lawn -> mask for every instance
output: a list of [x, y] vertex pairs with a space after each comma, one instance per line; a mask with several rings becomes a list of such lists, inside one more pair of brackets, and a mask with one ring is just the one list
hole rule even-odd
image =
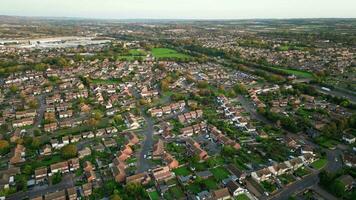
[[90, 79], [91, 83], [98, 84], [118, 84], [122, 82], [122, 80], [120, 79], [110, 79], [104, 80], [106, 79], [91, 79], [91, 81]]
[[175, 50], [167, 48], [153, 48], [152, 51], [152, 55], [156, 58], [160, 59], [175, 58], [186, 58], [186, 59], [190, 58], [190, 56], [182, 53], [180, 53]]
[[270, 182], [265, 181], [260, 183], [263, 189], [268, 192], [270, 193], [274, 192], [277, 188], [275, 184], [274, 183], [270, 183]]
[[282, 175], [278, 177], [281, 182], [285, 185], [286, 185], [295, 181], [294, 177], [292, 175], [288, 174], [283, 174], [285, 175]]
[[297, 176], [302, 177], [303, 177], [311, 173], [310, 172], [310, 171], [305, 168], [300, 168], [298, 169], [293, 173]]
[[199, 185], [197, 185], [199, 184], [195, 182], [190, 184], [187, 186], [187, 188], [191, 193], [196, 194], [200, 192], [201, 190]]
[[276, 67], [269, 67], [275, 70], [283, 72], [288, 74], [298, 76], [296, 77], [308, 78], [312, 78], [313, 76], [313, 74], [309, 72], [299, 70], [291, 69], [282, 68]]
[[159, 195], [157, 191], [155, 189], [154, 191], [148, 192], [148, 194], [151, 200], [159, 200]]
[[324, 168], [327, 163], [327, 160], [325, 159], [320, 159], [316, 161], [311, 164], [312, 167], [319, 170], [323, 168]]
[[317, 138], [316, 137], [315, 142], [318, 144], [323, 147], [331, 149], [335, 148], [335, 147], [338, 143], [338, 142], [332, 139], [330, 139], [322, 136]]
[[177, 168], [172, 171], [178, 176], [186, 176], [190, 174], [191, 174], [191, 173], [187, 167], [183, 166], [184, 167]]
[[165, 199], [180, 199], [184, 197], [184, 193], [180, 187], [176, 186], [171, 188], [164, 194]]
[[218, 168], [214, 168], [210, 170], [212, 174], [213, 174], [216, 180], [220, 181], [228, 177], [229, 177], [229, 173], [225, 168], [221, 167], [216, 167]]
[[235, 200], [251, 200], [245, 195], [247, 194], [241, 194], [237, 196], [236, 196]]
[[147, 54], [147, 52], [142, 49], [131, 49], [130, 51], [129, 49], [129, 54], [133, 56], [146, 56]]
[[208, 188], [210, 190], [214, 190], [218, 188], [218, 183], [212, 178], [208, 178], [210, 179], [206, 179], [204, 182], [204, 183], [207, 189]]

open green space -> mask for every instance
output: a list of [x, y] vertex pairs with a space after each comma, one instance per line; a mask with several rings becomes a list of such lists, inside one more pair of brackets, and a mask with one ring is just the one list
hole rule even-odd
[[261, 182], [260, 184], [264, 190], [270, 193], [274, 192], [277, 188], [276, 184], [266, 181]]
[[247, 196], [246, 194], [241, 194], [237, 196], [236, 195], [235, 200], [250, 200]]
[[338, 143], [339, 142], [332, 139], [325, 137], [321, 136], [317, 138], [316, 137], [315, 141], [317, 144], [323, 147], [331, 149], [335, 148], [335, 147]]
[[218, 184], [214, 178], [209, 178], [205, 180], [204, 183], [205, 187], [209, 189], [210, 190], [214, 190], [218, 188]]
[[130, 55], [135, 56], [146, 56], [147, 54], [147, 52], [145, 50], [141, 49], [130, 49], [129, 52]]
[[309, 72], [298, 70], [293, 69], [289, 69], [277, 67], [269, 67], [275, 70], [283, 72], [288, 74], [298, 76], [296, 77], [307, 78], [312, 78], [313, 76], [313, 74]]
[[186, 176], [191, 174], [191, 173], [187, 167], [183, 166], [184, 167], [177, 168], [172, 171], [178, 176]]
[[155, 58], [162, 59], [172, 58], [179, 59], [186, 59], [190, 58], [190, 56], [182, 53], [180, 53], [175, 50], [167, 48], [153, 48], [152, 50], [152, 54]]
[[155, 189], [154, 191], [148, 192], [148, 194], [151, 200], [159, 200], [159, 195], [157, 191]]
[[225, 168], [221, 167], [218, 167], [214, 168], [210, 170], [211, 172], [214, 176], [216, 180], [220, 181], [224, 179], [229, 177], [229, 173]]
[[279, 179], [282, 183], [282, 184], [286, 185], [295, 181], [294, 177], [292, 176], [294, 175], [289, 174], [286, 174], [282, 175], [278, 177]]
[[180, 199], [184, 197], [185, 196], [184, 193], [180, 187], [176, 186], [173, 186], [175, 187], [171, 187], [164, 195], [164, 198], [170, 200]]
[[297, 176], [302, 177], [303, 177], [311, 173], [310, 172], [307, 168], [300, 168], [298, 169], [293, 173]]
[[91, 79], [90, 82], [96, 84], [117, 84], [122, 82], [122, 80], [120, 79]]
[[320, 169], [319, 170], [325, 167], [327, 163], [327, 160], [325, 159], [320, 159], [316, 161], [311, 164], [312, 167], [316, 169]]

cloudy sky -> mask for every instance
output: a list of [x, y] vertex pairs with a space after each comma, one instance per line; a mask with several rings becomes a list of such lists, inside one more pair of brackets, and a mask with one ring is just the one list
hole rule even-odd
[[356, 18], [356, 0], [0, 0], [0, 15], [39, 16], [70, 17], [104, 18], [127, 19], [147, 18], [160, 19], [235, 19], [258, 18], [327, 18], [331, 17]]

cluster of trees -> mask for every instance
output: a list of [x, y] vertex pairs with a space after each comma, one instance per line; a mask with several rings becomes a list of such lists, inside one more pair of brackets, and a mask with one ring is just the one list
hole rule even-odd
[[279, 122], [281, 126], [285, 129], [294, 133], [300, 131], [300, 127], [299, 127], [297, 122], [291, 118], [287, 116], [272, 112], [266, 109], [267, 110], [262, 109], [258, 109], [259, 113], [263, 115], [268, 119], [273, 122]]
[[[345, 185], [337, 178], [346, 173], [347, 173], [348, 170], [342, 170], [338, 172], [334, 173], [330, 173], [324, 170], [319, 174], [320, 182], [319, 184], [329, 192], [330, 192], [334, 195], [340, 198], [348, 200], [355, 199], [356, 195], [356, 191], [354, 190], [348, 193], [346, 191]], [[350, 173], [352, 174], [350, 175], [356, 175], [354, 174]]]
[[334, 120], [327, 125], [323, 127], [322, 132], [323, 136], [337, 140], [338, 140], [341, 138], [344, 131], [350, 128], [356, 129], [356, 114], [353, 114], [351, 117], [347, 118], [341, 118]]

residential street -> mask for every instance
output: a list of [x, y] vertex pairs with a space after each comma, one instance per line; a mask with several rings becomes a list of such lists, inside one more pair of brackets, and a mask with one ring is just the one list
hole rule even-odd
[[[143, 172], [149, 169], [150, 169], [151, 166], [149, 160], [144, 156], [147, 155], [152, 150], [153, 146], [153, 142], [154, 122], [152, 118], [152, 117], [146, 114], [143, 107], [139, 107], [140, 113], [143, 118], [144, 118], [145, 122], [145, 124], [142, 131], [144, 138], [144, 139], [141, 143], [141, 148], [138, 159], [137, 164], [137, 172]], [[131, 90], [137, 101], [140, 97], [137, 91], [135, 90]]]
[[74, 174], [67, 174], [62, 177], [62, 181], [56, 185], [46, 186], [47, 185], [39, 187], [37, 185], [36, 187], [25, 192], [19, 192], [6, 198], [6, 199], [11, 200], [21, 200], [26, 198], [30, 198], [40, 196], [40, 195], [58, 191], [66, 189], [74, 186]]

